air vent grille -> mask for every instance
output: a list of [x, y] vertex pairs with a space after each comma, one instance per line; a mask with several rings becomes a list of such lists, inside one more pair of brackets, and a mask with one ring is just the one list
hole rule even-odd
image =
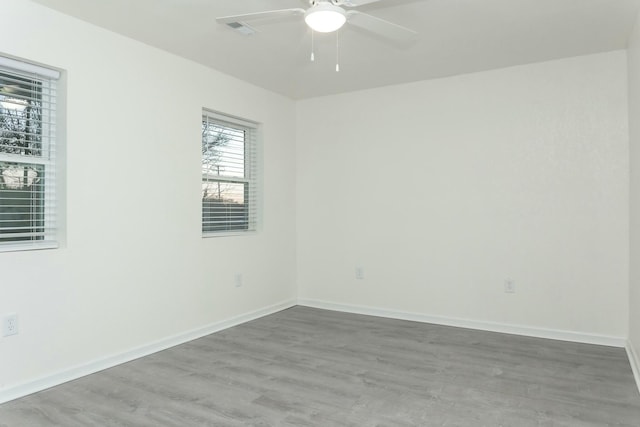
[[251, 35], [257, 32], [256, 31], [256, 30], [246, 24], [242, 22], [230, 22], [226, 24], [231, 28], [240, 33], [244, 35]]

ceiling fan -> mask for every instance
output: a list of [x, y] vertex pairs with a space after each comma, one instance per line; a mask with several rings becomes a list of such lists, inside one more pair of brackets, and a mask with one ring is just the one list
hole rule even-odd
[[356, 10], [345, 10], [345, 8], [353, 8], [367, 4], [377, 2], [382, 0], [302, 0], [310, 4], [309, 9], [298, 8], [282, 9], [222, 17], [216, 18], [217, 22], [228, 25], [234, 28], [246, 21], [276, 18], [285, 18], [293, 16], [303, 16], [306, 23], [314, 32], [329, 33], [339, 30], [345, 23], [354, 26], [395, 42], [408, 42], [414, 39], [417, 33], [410, 29]]

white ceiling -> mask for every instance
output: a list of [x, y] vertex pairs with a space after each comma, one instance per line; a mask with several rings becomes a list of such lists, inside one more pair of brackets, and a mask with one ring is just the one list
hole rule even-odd
[[260, 33], [244, 36], [215, 21], [215, 17], [275, 9], [307, 7], [303, 0], [35, 0], [36, 2], [208, 66], [270, 90], [298, 99], [400, 83], [428, 79], [625, 48], [638, 8], [639, 0], [385, 0], [360, 7], [359, 10], [419, 31], [418, 41], [407, 46], [398, 46], [360, 30], [346, 26], [340, 33], [340, 73], [335, 72], [335, 34], [316, 34], [316, 62], [310, 62], [310, 32], [300, 17], [250, 23]]

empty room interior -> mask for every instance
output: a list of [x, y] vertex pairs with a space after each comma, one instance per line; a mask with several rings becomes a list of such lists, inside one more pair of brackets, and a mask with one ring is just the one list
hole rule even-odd
[[0, 13], [0, 426], [640, 426], [640, 0], [109, 0], [1, 0]]

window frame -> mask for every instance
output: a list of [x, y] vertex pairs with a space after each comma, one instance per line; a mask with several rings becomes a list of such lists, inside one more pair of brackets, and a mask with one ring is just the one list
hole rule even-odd
[[[56, 157], [59, 133], [58, 110], [60, 106], [60, 99], [59, 92], [61, 73], [55, 69], [0, 55], [0, 72], [10, 78], [22, 79], [38, 83], [40, 87], [38, 96], [41, 103], [41, 123], [38, 135], [41, 144], [38, 155], [0, 152], [0, 162], [11, 163], [18, 165], [33, 165], [42, 166], [44, 170], [42, 190], [31, 190], [38, 194], [42, 193], [42, 224], [30, 225], [31, 230], [24, 234], [31, 234], [32, 239], [24, 240], [18, 237], [14, 240], [8, 240], [0, 243], [0, 252], [7, 252], [58, 248], [60, 239], [59, 232], [58, 207], [60, 202], [58, 188], [59, 184], [58, 177], [59, 162]], [[0, 237], [4, 236], [0, 228]], [[4, 235], [10, 237], [11, 232]], [[0, 203], [0, 213], [3, 207]], [[41, 229], [41, 233], [36, 230]]]
[[[261, 130], [261, 125], [256, 122], [219, 112], [211, 109], [202, 108], [201, 123], [203, 127], [207, 123], [212, 123], [221, 127], [245, 131], [244, 137], [243, 168], [244, 176], [240, 176], [213, 174], [208, 174], [201, 170], [201, 188], [207, 183], [214, 183], [241, 184], [245, 185], [244, 201], [246, 205], [247, 225], [244, 229], [205, 230], [206, 224], [213, 225], [212, 221], [205, 223], [205, 217], [204, 206], [205, 200], [201, 189], [201, 232], [203, 238], [246, 235], [256, 234], [259, 230], [261, 211], [260, 205], [261, 197], [261, 188], [259, 184], [259, 154]], [[201, 158], [202, 167], [205, 161], [204, 149]]]

